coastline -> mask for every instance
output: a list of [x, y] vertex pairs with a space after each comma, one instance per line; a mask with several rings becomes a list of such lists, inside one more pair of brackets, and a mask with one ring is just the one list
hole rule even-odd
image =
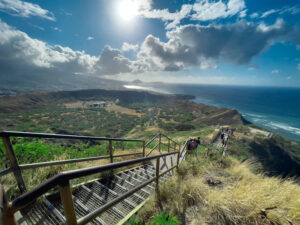
[[[287, 138], [300, 143], [300, 105], [294, 104], [300, 99], [300, 88], [259, 87], [232, 86], [210, 85], [183, 85], [155, 84], [156, 89], [163, 90], [175, 94], [185, 94], [192, 95], [195, 97], [192, 101], [221, 108], [228, 108], [237, 110], [247, 121], [266, 130], [279, 134]], [[151, 87], [152, 84], [140, 84], [144, 86]]]

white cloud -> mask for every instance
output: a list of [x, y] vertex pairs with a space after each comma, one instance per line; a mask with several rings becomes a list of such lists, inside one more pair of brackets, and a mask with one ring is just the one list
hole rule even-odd
[[212, 60], [211, 62], [221, 59], [231, 62], [238, 65], [249, 63], [253, 57], [258, 55], [272, 43], [278, 39], [284, 37], [289, 34], [290, 30], [282, 20], [278, 20], [275, 24], [271, 25], [260, 24], [260, 25], [244, 21], [240, 21], [233, 24], [213, 25], [204, 26], [191, 24], [178, 27], [166, 33], [168, 40], [167, 42], [163, 42], [158, 38], [152, 35], [148, 35], [142, 45], [137, 57], [143, 60], [150, 65], [151, 70], [177, 71], [182, 70], [186, 66], [200, 66], [200, 68], [208, 68], [207, 60]]
[[286, 77], [287, 80], [291, 80], [292, 78], [292, 76], [290, 76]]
[[146, 18], [159, 19], [160, 19], [166, 22], [166, 29], [171, 29], [173, 28], [180, 23], [181, 20], [188, 16], [192, 9], [192, 5], [184, 4], [183, 4], [180, 11], [177, 11], [173, 13], [169, 12], [169, 10], [167, 9], [151, 9], [149, 8], [145, 10], [141, 10], [138, 14]]
[[42, 9], [39, 5], [19, 0], [0, 0], [0, 11], [2, 11], [14, 16], [22, 17], [29, 18], [27, 17], [35, 16], [50, 20], [55, 21], [55, 18], [52, 13], [45, 9]]
[[245, 4], [244, 0], [229, 0], [227, 3], [222, 1], [216, 1], [200, 0], [200, 1], [196, 3], [193, 5], [193, 9], [196, 13], [192, 14], [192, 19], [197, 20], [203, 21], [212, 20], [220, 18], [224, 18], [233, 16], [245, 9]]
[[91, 36], [90, 36], [86, 38], [88, 39], [86, 40], [93, 40], [95, 38]]
[[278, 69], [274, 69], [270, 72], [273, 74], [278, 74], [280, 71]]
[[252, 66], [248, 67], [248, 70], [250, 71], [257, 70], [257, 66]]
[[253, 18], [251, 19], [256, 18], [259, 16], [259, 15], [256, 11], [254, 14], [253, 12], [250, 16], [250, 18]]
[[239, 15], [239, 17], [245, 17], [247, 11], [244, 0], [230, 0], [227, 2], [221, 0], [216, 2], [207, 0], [200, 0], [193, 4], [182, 4], [180, 11], [171, 12], [167, 9], [152, 9], [152, 1], [147, 1], [145, 0], [141, 2], [148, 2], [147, 7], [143, 8], [139, 7], [138, 12], [139, 15], [145, 17], [145, 18], [160, 19], [165, 22], [166, 29], [172, 29], [179, 25], [181, 21], [186, 18], [190, 18], [194, 20], [204, 21], [217, 19], [231, 17], [235, 15]]
[[261, 15], [261, 18], [264, 18], [270, 15], [280, 11], [279, 9], [272, 9], [270, 10], [269, 10], [265, 12]]
[[299, 71], [300, 69], [300, 63], [298, 63], [297, 68]]
[[53, 30], [60, 32], [62, 32], [62, 29], [61, 29], [57, 27], [52, 27]]
[[64, 77], [76, 74], [98, 76], [111, 75], [123, 73], [137, 73], [149, 69], [141, 60], [132, 61], [123, 56], [120, 50], [111, 48], [110, 46], [106, 46], [99, 56], [92, 56], [82, 51], [75, 51], [68, 47], [64, 47], [59, 45], [49, 45], [42, 41], [30, 37], [25, 33], [10, 26], [0, 20], [0, 55], [5, 55], [5, 57], [0, 57], [0, 76], [5, 76], [5, 74], [17, 75], [20, 77], [30, 74], [40, 77], [46, 76], [55, 77], [59, 76]]
[[[223, 60], [231, 62], [238, 65], [246, 64], [277, 40], [287, 38], [293, 27], [287, 26], [282, 20], [272, 25], [259, 25], [242, 20], [232, 24], [223, 24], [219, 25], [215, 24], [204, 26], [192, 24], [183, 26], [178, 26], [174, 29], [166, 33], [167, 41], [165, 42], [152, 35], [148, 35], [140, 47], [136, 60], [130, 60], [123, 55], [121, 50], [106, 46], [98, 56], [94, 56], [87, 54], [83, 51], [76, 51], [70, 48], [57, 45], [50, 45], [44, 42], [30, 37], [25, 33], [10, 26], [0, 20], [0, 55], [5, 56], [0, 58], [0, 76], [4, 77], [8, 74], [19, 78], [29, 74], [38, 77], [53, 77], [53, 80], [76, 74], [95, 76], [101, 76], [133, 74], [156, 71], [179, 71], [192, 66], [202, 69], [216, 69], [218, 60]], [[138, 49], [138, 45], [124, 43], [123, 51], [131, 49]]]
[[130, 44], [126, 42], [124, 42], [122, 46], [122, 51], [137, 51], [138, 47], [139, 47], [138, 44], [134, 45], [135, 44]]
[[242, 18], [246, 17], [247, 15], [247, 9], [244, 10], [239, 13], [239, 17]]
[[284, 23], [283, 19], [277, 19], [275, 23], [272, 25], [267, 25], [263, 22], [260, 23], [257, 28], [258, 29], [264, 32], [266, 32], [280, 30], [284, 27], [285, 27], [285, 23]]
[[256, 12], [251, 14], [250, 17], [253, 18], [265, 18], [273, 14], [280, 14], [278, 15], [286, 14], [286, 13], [291, 15], [295, 15], [299, 13], [300, 13], [300, 6], [299, 4], [291, 7], [288, 7], [286, 6], [279, 9], [271, 9], [261, 13], [262, 12]]
[[284, 7], [281, 9], [279, 14], [281, 14], [288, 13], [292, 15], [296, 15], [296, 14], [300, 13], [300, 6], [299, 4], [291, 7]]
[[200, 67], [202, 70], [211, 69], [217, 69], [218, 65], [210, 60], [204, 60], [204, 59], [200, 61]]

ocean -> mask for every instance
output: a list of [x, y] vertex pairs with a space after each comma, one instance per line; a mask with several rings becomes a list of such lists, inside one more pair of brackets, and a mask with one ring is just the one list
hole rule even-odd
[[281, 134], [286, 137], [300, 142], [300, 88], [267, 87], [228, 86], [210, 85], [180, 85], [160, 84], [156, 84], [152, 87], [147, 86], [148, 89], [155, 91], [161, 91], [166, 93], [181, 94], [187, 94], [195, 96], [194, 101], [214, 106], [232, 108], [237, 110], [250, 122], [273, 132]]

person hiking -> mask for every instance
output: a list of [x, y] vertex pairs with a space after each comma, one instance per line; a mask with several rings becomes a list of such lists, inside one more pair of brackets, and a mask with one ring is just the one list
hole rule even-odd
[[196, 139], [193, 140], [197, 143], [197, 145], [196, 149], [200, 144], [200, 137], [199, 137]]
[[222, 141], [224, 138], [224, 133], [221, 133], [221, 137], [220, 135]]

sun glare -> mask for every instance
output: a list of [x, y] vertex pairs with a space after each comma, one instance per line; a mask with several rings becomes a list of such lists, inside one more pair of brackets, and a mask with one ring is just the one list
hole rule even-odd
[[137, 15], [138, 11], [138, 6], [136, 2], [132, 0], [121, 0], [118, 6], [118, 13], [119, 15], [122, 19], [123, 20], [127, 21], [132, 19]]

